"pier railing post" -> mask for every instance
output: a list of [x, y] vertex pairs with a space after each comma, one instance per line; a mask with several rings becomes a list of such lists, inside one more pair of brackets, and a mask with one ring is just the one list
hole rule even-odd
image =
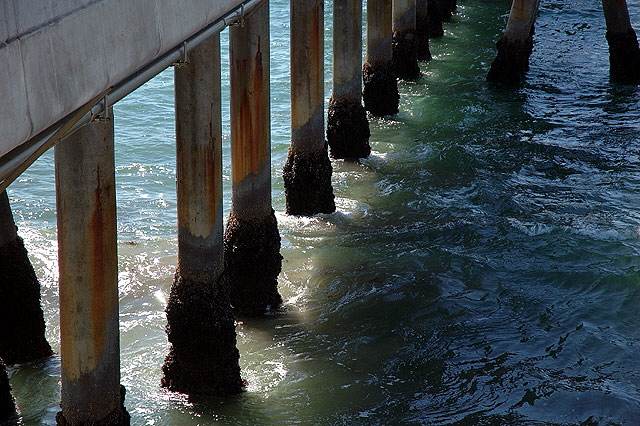
[[0, 357], [8, 364], [13, 364], [31, 361], [52, 355], [52, 351], [45, 337], [45, 326], [40, 296], [40, 284], [30, 261], [22, 239], [18, 235], [6, 191], [1, 191], [0, 196]]
[[15, 406], [13, 398], [11, 394], [11, 388], [8, 377], [7, 373], [6, 368], [1, 358], [0, 361], [0, 424], [3, 424], [4, 421], [9, 419], [15, 416], [16, 412]]
[[397, 82], [392, 55], [392, 0], [367, 0], [367, 24], [366, 29], [367, 39], [366, 58], [363, 68], [363, 101], [365, 109], [373, 114], [378, 116], [394, 114], [398, 113], [399, 97]]
[[362, 105], [362, 6], [362, 0], [334, 0], [333, 27], [333, 88], [328, 110], [327, 129], [327, 139], [333, 158], [363, 158], [368, 156], [371, 150], [369, 143], [370, 131], [365, 109]]
[[193, 49], [188, 56], [188, 63], [175, 69], [175, 90], [177, 165], [178, 240], [178, 266], [166, 310], [168, 324], [166, 330], [171, 347], [163, 366], [162, 386], [170, 390], [188, 394], [207, 394], [211, 395], [239, 393], [244, 385], [240, 377], [239, 353], [236, 347], [235, 325], [223, 272], [222, 150], [221, 145], [220, 69], [220, 34], [216, 34]]
[[639, 80], [640, 78], [640, 50], [636, 34], [631, 25], [626, 0], [602, 0], [606, 23], [607, 28], [606, 37], [609, 47], [610, 71], [610, 76], [612, 80], [621, 82]]
[[534, 24], [538, 11], [540, 0], [513, 0], [505, 32], [496, 45], [498, 53], [492, 64], [486, 80], [490, 82], [513, 85], [520, 83], [529, 69], [529, 58], [533, 49], [533, 40]]
[[291, 144], [283, 171], [287, 213], [294, 215], [312, 215], [316, 213], [330, 213], [336, 210], [331, 182], [332, 167], [328, 155], [328, 150], [324, 135], [324, 6], [323, 0], [297, 0], [290, 2], [291, 54], [291, 114], [292, 136]]
[[55, 163], [59, 260], [59, 283], [62, 380], [62, 410], [57, 417], [58, 424], [65, 425], [93, 424], [100, 425], [129, 425], [129, 415], [124, 407], [124, 389], [120, 384], [119, 319], [114, 146], [112, 111], [107, 118], [89, 123], [55, 146]]
[[258, 316], [275, 309], [283, 302], [277, 290], [277, 278], [281, 270], [280, 238], [271, 198], [270, 69], [269, 3], [267, 2], [252, 13], [245, 21], [243, 26], [230, 27], [230, 92], [232, 207], [225, 234], [224, 245], [225, 272], [229, 278], [231, 302], [236, 316]]
[[420, 75], [420, 71], [418, 63], [418, 50], [416, 32], [416, 0], [393, 0], [393, 60], [397, 77], [401, 79], [417, 79]]

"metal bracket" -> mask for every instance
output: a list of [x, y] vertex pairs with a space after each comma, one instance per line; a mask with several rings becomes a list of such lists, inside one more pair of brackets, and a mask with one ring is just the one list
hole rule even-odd
[[245, 27], [245, 17], [244, 2], [241, 6], [240, 11], [240, 17], [232, 22], [230, 24], [227, 20], [227, 17], [222, 17], [223, 22], [225, 26]]
[[102, 105], [103, 107], [101, 113], [98, 114], [94, 116], [92, 112], [90, 111], [91, 112], [91, 116], [90, 120], [91, 122], [98, 121], [106, 121], [110, 120], [109, 113], [108, 95], [106, 94], [105, 94], [102, 100]]
[[188, 48], [187, 41], [183, 41], [182, 54], [182, 59], [178, 60], [171, 65], [177, 67], [181, 67], [187, 65], [188, 65], [188, 60], [187, 56]]

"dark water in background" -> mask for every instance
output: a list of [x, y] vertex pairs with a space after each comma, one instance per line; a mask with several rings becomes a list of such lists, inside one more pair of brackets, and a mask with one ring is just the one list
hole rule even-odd
[[[506, 0], [468, 0], [462, 3], [441, 40], [432, 40], [433, 61], [422, 65], [424, 76], [415, 83], [401, 83], [401, 111], [397, 116], [371, 120], [372, 157], [357, 163], [333, 162], [338, 213], [310, 218], [285, 217], [281, 172], [289, 142], [288, 1], [271, 1], [272, 35], [273, 197], [283, 239], [284, 266], [279, 282], [286, 310], [275, 316], [238, 325], [241, 366], [250, 386], [245, 394], [230, 399], [190, 401], [159, 389], [160, 367], [167, 352], [164, 309], [176, 263], [175, 168], [172, 73], [165, 72], [115, 107], [118, 198], [122, 352], [122, 383], [128, 388], [127, 406], [136, 425], [280, 424], [443, 425], [524, 425], [557, 424], [640, 425], [640, 192], [640, 89], [608, 82], [608, 55], [599, 0], [542, 2], [528, 80], [520, 90], [490, 88], [484, 80], [511, 3]], [[9, 195], [42, 285], [48, 337], [58, 350], [57, 271], [52, 153], [47, 154], [10, 188]], [[43, 364], [12, 368], [11, 379], [26, 425], [53, 424], [59, 401], [59, 358]], [[327, 50], [327, 99], [330, 93], [331, 2], [326, 3]], [[230, 200], [228, 150], [225, 154], [226, 200]], [[640, 5], [631, 2], [631, 16], [640, 17]]]

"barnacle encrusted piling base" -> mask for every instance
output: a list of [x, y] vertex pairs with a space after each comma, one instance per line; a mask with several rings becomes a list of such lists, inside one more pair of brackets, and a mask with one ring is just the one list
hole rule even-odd
[[40, 285], [28, 256], [22, 238], [18, 237], [0, 248], [0, 357], [8, 364], [23, 363], [50, 356], [52, 352], [51, 348], [45, 338], [45, 324], [41, 306]]
[[420, 75], [420, 69], [418, 63], [418, 50], [417, 42], [414, 31], [394, 32], [392, 44], [392, 55], [395, 68], [396, 77], [405, 80], [416, 80]]
[[261, 316], [266, 312], [275, 310], [281, 305], [282, 300], [277, 288], [277, 278], [282, 268], [282, 257], [280, 253], [281, 241], [274, 211], [271, 209], [271, 214], [265, 217], [246, 220], [239, 219], [232, 213], [229, 218], [224, 238], [224, 257], [225, 271], [229, 280], [230, 301], [236, 316], [252, 317]]
[[619, 82], [630, 82], [640, 80], [640, 50], [636, 34], [633, 29], [628, 29], [625, 33], [607, 31], [606, 36], [609, 46], [610, 68], [610, 76], [612, 80]]
[[286, 214], [294, 215], [310, 216], [319, 213], [331, 213], [335, 211], [335, 204], [333, 190], [331, 184], [332, 167], [328, 155], [328, 150], [326, 142], [324, 148], [315, 152], [295, 152], [290, 149], [283, 171], [283, 176], [286, 201]]
[[123, 385], [120, 388], [120, 393], [121, 399], [120, 406], [115, 409], [104, 418], [97, 421], [91, 421], [79, 423], [75, 422], [69, 422], [64, 416], [62, 411], [57, 413], [56, 418], [56, 422], [58, 426], [130, 426], [130, 415], [124, 406], [126, 391]]
[[381, 116], [395, 114], [399, 112], [399, 95], [397, 82], [393, 62], [390, 61], [385, 63], [372, 63], [365, 62], [363, 66], [363, 102], [365, 110], [376, 116]]
[[178, 272], [172, 286], [166, 311], [168, 323], [166, 329], [169, 342], [171, 346], [162, 368], [163, 374], [161, 385], [171, 391], [194, 395], [222, 395], [242, 393], [244, 383], [240, 376], [239, 352], [236, 346], [235, 323], [229, 300], [226, 278], [223, 274], [216, 282], [202, 282], [183, 279]]
[[507, 85], [515, 85], [520, 83], [529, 69], [529, 58], [533, 49], [533, 40], [531, 35], [524, 40], [510, 40], [508, 37], [502, 36], [497, 43], [498, 54], [492, 63], [490, 70], [487, 76], [487, 81]]
[[16, 415], [15, 404], [11, 393], [11, 389], [5, 365], [0, 358], [0, 424]]
[[336, 100], [332, 97], [329, 101], [327, 127], [327, 139], [330, 149], [331, 156], [334, 158], [347, 159], [365, 158], [369, 156], [371, 149], [369, 143], [370, 131], [365, 109], [359, 101]]

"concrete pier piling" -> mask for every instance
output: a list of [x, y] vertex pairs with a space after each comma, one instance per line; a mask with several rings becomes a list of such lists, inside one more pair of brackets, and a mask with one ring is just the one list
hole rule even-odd
[[451, 0], [427, 0], [427, 16], [425, 21], [426, 31], [429, 35], [430, 38], [438, 38], [443, 36], [444, 34], [443, 22], [450, 20], [452, 9], [455, 9]]
[[11, 388], [5, 365], [0, 358], [0, 424], [4, 424], [4, 421], [8, 420], [16, 415], [16, 411], [14, 402], [13, 398], [11, 394]]
[[330, 213], [335, 211], [334, 193], [331, 184], [332, 167], [328, 155], [328, 148], [324, 136], [324, 4], [323, 0], [298, 0], [290, 2], [291, 42], [291, 114], [292, 136], [291, 144], [283, 171], [287, 214], [296, 215], [312, 215], [318, 213]]
[[277, 289], [277, 278], [282, 268], [282, 257], [280, 253], [280, 237], [271, 200], [270, 68], [269, 6], [268, 2], [248, 16], [243, 26], [230, 27], [230, 80], [232, 206], [224, 238], [224, 254], [225, 272], [229, 278], [231, 304], [236, 316], [259, 316], [276, 309], [283, 301]]
[[363, 158], [369, 156], [371, 149], [369, 143], [370, 131], [365, 109], [362, 105], [362, 47], [362, 0], [334, 0], [333, 7], [333, 26], [334, 30], [333, 45], [333, 84], [332, 95], [329, 103], [327, 125], [327, 140], [330, 147], [332, 158]]
[[620, 82], [626, 82], [640, 80], [640, 50], [636, 34], [631, 25], [626, 0], [602, 0], [606, 23], [607, 30], [606, 37], [609, 47], [610, 69], [610, 76], [612, 80]]
[[236, 347], [235, 325], [223, 269], [222, 151], [221, 145], [220, 68], [220, 39], [218, 33], [193, 49], [188, 56], [188, 63], [175, 69], [175, 90], [177, 165], [178, 240], [178, 266], [166, 310], [168, 324], [166, 330], [171, 349], [165, 360], [161, 385], [172, 391], [184, 393], [214, 395], [240, 393], [244, 384], [240, 376], [239, 353]]
[[540, 0], [513, 0], [506, 29], [504, 34], [497, 43], [498, 54], [492, 63], [486, 81], [503, 84], [511, 85], [520, 83], [529, 69], [529, 58], [532, 52], [534, 25], [539, 6]]
[[17, 234], [17, 230], [13, 217], [6, 191], [1, 191], [0, 196], [0, 357], [8, 364], [24, 363], [52, 355], [51, 348], [45, 338], [45, 325], [40, 300], [40, 285], [21, 238]]
[[129, 415], [124, 407], [124, 389], [120, 384], [119, 324], [114, 147], [112, 111], [104, 119], [86, 124], [55, 147], [55, 163], [59, 264], [59, 281], [62, 388], [61, 411], [56, 418], [59, 425], [129, 425]]
[[372, 114], [378, 116], [394, 114], [398, 113], [399, 97], [397, 82], [392, 55], [392, 2], [387, 0], [367, 0], [367, 22], [366, 31], [367, 39], [366, 58], [363, 68], [363, 98], [364, 108]]
[[410, 80], [420, 77], [420, 70], [418, 64], [418, 46], [416, 34], [416, 0], [393, 0], [393, 61], [397, 77], [401, 79]]
[[428, 9], [427, 0], [416, 0], [416, 31], [417, 53], [417, 57], [419, 61], [424, 61], [432, 59], [429, 44], [429, 37], [428, 16], [427, 11]]

